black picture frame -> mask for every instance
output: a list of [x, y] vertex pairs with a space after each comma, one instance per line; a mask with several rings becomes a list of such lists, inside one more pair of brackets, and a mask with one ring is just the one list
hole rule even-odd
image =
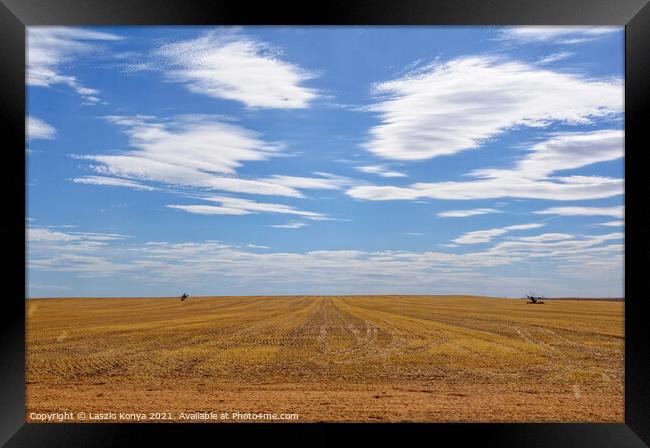
[[[648, 135], [641, 117], [647, 116], [650, 108], [650, 6], [647, 0], [447, 0], [443, 1], [423, 0], [391, 1], [387, 0], [331, 0], [318, 3], [302, 2], [253, 2], [242, 0], [0, 0], [0, 105], [5, 143], [4, 155], [11, 154], [2, 178], [6, 200], [12, 198], [13, 205], [1, 222], [6, 241], [12, 242], [3, 272], [11, 288], [3, 298], [0, 329], [0, 442], [10, 447], [37, 446], [120, 446], [145, 443], [150, 436], [160, 439], [196, 437], [222, 435], [234, 432], [243, 437], [254, 428], [266, 434], [279, 432], [287, 440], [298, 432], [319, 433], [315, 442], [328, 441], [332, 429], [347, 433], [362, 428], [371, 438], [381, 438], [406, 429], [423, 440], [437, 444], [444, 439], [458, 445], [474, 442], [489, 446], [546, 447], [636, 447], [650, 445], [649, 327], [642, 309], [647, 297], [642, 293], [642, 255], [646, 254], [644, 241], [646, 208], [641, 202], [647, 189], [641, 156], [647, 151]], [[625, 131], [626, 135], [625, 186], [626, 233], [625, 278], [625, 424], [367, 424], [225, 425], [38, 424], [25, 422], [25, 305], [20, 296], [25, 293], [24, 246], [24, 223], [26, 170], [19, 170], [23, 153], [25, 113], [25, 26], [34, 25], [154, 25], [159, 24], [303, 25], [517, 25], [625, 25]], [[636, 259], [641, 269], [632, 270]], [[217, 443], [225, 439], [206, 439]]]

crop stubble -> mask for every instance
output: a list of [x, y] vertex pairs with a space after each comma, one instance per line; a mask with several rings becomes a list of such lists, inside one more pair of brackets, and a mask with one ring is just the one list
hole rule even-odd
[[552, 300], [543, 305], [528, 305], [522, 300], [456, 296], [373, 296], [275, 297], [193, 297], [183, 302], [177, 299], [31, 299], [27, 301], [27, 420], [31, 412], [95, 411], [162, 412], [220, 411], [299, 413], [299, 421], [481, 421], [485, 422], [542, 421], [623, 422], [623, 368], [624, 334], [623, 303], [619, 301]]

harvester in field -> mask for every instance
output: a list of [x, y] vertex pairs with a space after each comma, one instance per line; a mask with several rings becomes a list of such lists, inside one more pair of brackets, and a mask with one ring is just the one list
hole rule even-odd
[[185, 293], [183, 293], [181, 297], [181, 301], [183, 301], [189, 297], [189, 294]]
[[526, 297], [529, 301], [526, 303], [531, 304], [544, 304], [544, 302], [542, 299], [545, 297], [541, 296], [535, 296], [533, 292], [532, 294], [527, 294]]

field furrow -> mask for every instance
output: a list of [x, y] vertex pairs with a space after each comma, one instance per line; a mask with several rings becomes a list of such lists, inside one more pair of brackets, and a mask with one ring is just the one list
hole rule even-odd
[[116, 411], [137, 406], [152, 412], [167, 410], [175, 412], [215, 409], [247, 411], [293, 411], [306, 421], [623, 421], [623, 301], [549, 300], [545, 305], [528, 305], [522, 300], [451, 296], [284, 296], [280, 297], [192, 297], [184, 302], [176, 299], [27, 299], [27, 413], [79, 410]]

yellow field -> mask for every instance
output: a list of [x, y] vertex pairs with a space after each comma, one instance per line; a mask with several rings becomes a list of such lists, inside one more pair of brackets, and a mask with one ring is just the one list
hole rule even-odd
[[35, 413], [61, 412], [85, 413], [83, 421], [112, 412], [111, 422], [126, 420], [119, 413], [144, 413], [147, 420], [193, 421], [191, 412], [214, 411], [221, 421], [266, 421], [270, 420], [233, 418], [233, 413], [294, 413], [303, 421], [563, 421], [624, 422], [623, 375], [624, 329], [623, 301], [548, 300], [544, 305], [529, 305], [523, 300], [452, 296], [344, 296], [334, 297], [191, 297], [182, 303], [179, 299], [27, 299], [27, 421], [36, 421]]

